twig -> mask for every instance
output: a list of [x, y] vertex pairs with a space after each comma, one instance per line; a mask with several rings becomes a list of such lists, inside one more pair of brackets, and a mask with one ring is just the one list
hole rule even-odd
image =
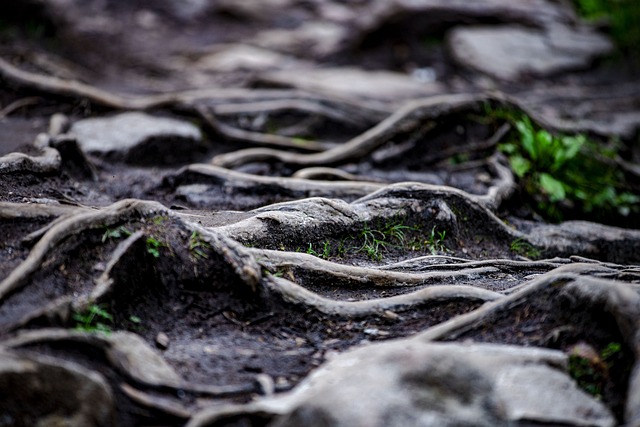
[[15, 101], [0, 110], [0, 119], [8, 116], [14, 111], [26, 106], [34, 105], [42, 101], [42, 98], [38, 97], [27, 97]]

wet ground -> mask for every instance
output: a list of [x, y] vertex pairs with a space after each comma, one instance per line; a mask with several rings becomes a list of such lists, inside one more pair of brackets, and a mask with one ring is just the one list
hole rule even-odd
[[[569, 7], [545, 1], [541, 10], [524, 3], [486, 7], [396, 2], [24, 2], [21, 7], [0, 6], [0, 348], [8, 361], [14, 354], [40, 368], [66, 371], [63, 381], [47, 383], [45, 391], [27, 380], [19, 393], [10, 392], [20, 369], [6, 366], [0, 373], [0, 387], [10, 395], [0, 425], [30, 425], [57, 415], [81, 425], [277, 425], [279, 410], [254, 410], [252, 404], [294, 390], [312, 372], [343, 351], [396, 337], [557, 349], [569, 355], [577, 343], [601, 354], [612, 342], [620, 345], [596, 385], [598, 397], [618, 424], [632, 423], [638, 411], [631, 406], [640, 389], [630, 380], [637, 359], [635, 339], [623, 319], [638, 319], [617, 294], [623, 288], [637, 293], [640, 234], [637, 215], [599, 216], [571, 210], [567, 223], [555, 224], [547, 220], [533, 206], [497, 145], [513, 138], [514, 129], [489, 112], [503, 107], [529, 115], [549, 132], [584, 133], [603, 144], [614, 139], [636, 195], [640, 83], [630, 61], [610, 55], [613, 49], [601, 31], [584, 25]], [[539, 64], [524, 59], [497, 71], [472, 55], [460, 58], [480, 27], [509, 31], [510, 38], [525, 37], [522, 50], [540, 37], [565, 36], [541, 53]], [[74, 389], [76, 376], [114, 401], [89, 410], [90, 391], [77, 392], [76, 401], [63, 404], [65, 415], [37, 407], [38, 400]], [[126, 113], [143, 112], [153, 120], [144, 126], [112, 121]], [[554, 425], [539, 414], [505, 421]], [[583, 295], [567, 288], [593, 278]], [[203, 422], [198, 414], [219, 410], [222, 416]], [[477, 315], [478, 320], [458, 330], [456, 324]]]

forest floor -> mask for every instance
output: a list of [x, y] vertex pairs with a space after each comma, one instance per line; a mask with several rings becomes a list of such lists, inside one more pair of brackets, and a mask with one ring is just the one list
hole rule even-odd
[[[17, 6], [0, 5], [0, 274], [0, 425], [345, 426], [513, 425], [640, 426], [640, 139], [640, 81], [632, 63], [617, 55], [603, 28], [581, 21], [566, 3], [550, 1], [476, 2], [412, 1], [249, 1], [131, 2], [28, 0]], [[560, 165], [538, 171], [544, 148], [526, 149], [527, 134], [535, 144], [554, 140], [567, 156]], [[591, 188], [604, 188], [595, 197], [551, 176], [551, 169]], [[526, 161], [528, 170], [517, 173], [517, 161]]]

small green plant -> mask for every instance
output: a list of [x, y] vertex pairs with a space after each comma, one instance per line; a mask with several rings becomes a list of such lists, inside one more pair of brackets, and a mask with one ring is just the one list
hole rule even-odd
[[332, 253], [332, 248], [330, 240], [326, 240], [323, 244], [323, 246], [321, 252], [314, 250], [313, 245], [312, 243], [309, 243], [306, 253], [324, 259], [328, 259], [330, 258]]
[[437, 231], [435, 224], [431, 230], [425, 242], [426, 247], [431, 253], [433, 256], [439, 252], [446, 252], [447, 250], [446, 246], [444, 245], [444, 241], [446, 237], [446, 230], [441, 231]]
[[284, 271], [282, 270], [277, 270], [274, 272], [264, 269], [266, 270], [263, 270], [266, 275], [270, 275], [271, 276], [280, 278], [284, 277]]
[[609, 378], [609, 372], [613, 365], [615, 359], [622, 349], [621, 343], [611, 342], [598, 354], [594, 352], [585, 351], [580, 345], [576, 345], [573, 350], [569, 355], [569, 374], [577, 383], [579, 387], [596, 397], [601, 397], [605, 386]]
[[160, 225], [169, 219], [169, 217], [165, 215], [159, 215], [152, 218], [152, 220], [153, 224], [158, 225]]
[[517, 131], [518, 140], [500, 144], [499, 149], [507, 155], [511, 168], [522, 184], [525, 191], [533, 201], [538, 212], [553, 221], [562, 221], [570, 211], [583, 212], [597, 219], [602, 219], [615, 214], [626, 216], [640, 211], [640, 198], [627, 190], [624, 173], [615, 165], [613, 160], [617, 155], [617, 149], [614, 145], [603, 147], [588, 139], [583, 135], [570, 136], [566, 135], [554, 135], [547, 131], [536, 127], [526, 115], [496, 109], [490, 113], [513, 122]]
[[364, 252], [372, 261], [382, 261], [382, 250], [387, 246], [388, 242], [386, 242], [384, 233], [379, 230], [374, 230], [370, 228], [368, 224], [365, 224], [360, 234], [363, 241], [362, 246], [358, 250], [358, 252]]
[[160, 257], [160, 248], [164, 246], [165, 246], [165, 244], [153, 236], [149, 236], [146, 240], [146, 246], [147, 252], [153, 256], [153, 257], [158, 258]]
[[419, 227], [415, 227], [408, 226], [403, 223], [401, 218], [394, 218], [373, 230], [366, 222], [359, 234], [359, 238], [363, 241], [362, 245], [356, 251], [363, 252], [373, 261], [381, 261], [385, 249], [390, 248], [400, 248], [405, 246], [407, 241], [405, 232], [411, 231], [415, 232], [419, 231]]
[[98, 332], [108, 334], [111, 332], [111, 327], [108, 325], [113, 323], [113, 316], [107, 312], [103, 306], [95, 304], [92, 304], [85, 312], [73, 314], [73, 319], [77, 322], [75, 328], [76, 330], [93, 333]]
[[211, 247], [209, 243], [204, 240], [196, 230], [193, 230], [190, 236], [189, 241], [189, 249], [194, 259], [204, 259], [208, 258], [207, 252]]
[[135, 315], [130, 315], [125, 323], [125, 326], [127, 330], [137, 332], [143, 332], [145, 328], [142, 325], [142, 319], [139, 317]]
[[370, 223], [364, 223], [361, 229], [336, 243], [325, 239], [320, 250], [312, 243], [308, 243], [306, 247], [296, 247], [295, 252], [303, 252], [324, 259], [329, 259], [333, 257], [343, 257], [350, 253], [361, 253], [373, 261], [381, 262], [385, 252], [391, 248], [411, 250], [429, 250], [433, 253], [447, 251], [444, 241], [446, 237], [446, 231], [438, 231], [433, 227], [430, 235], [425, 239], [421, 234], [421, 227], [406, 225], [403, 218], [396, 217], [385, 221], [377, 221], [373, 227]]
[[128, 229], [123, 226], [119, 226], [119, 227], [114, 229], [108, 228], [106, 230], [103, 235], [101, 239], [103, 243], [110, 239], [118, 239], [124, 237], [130, 236], [132, 234]]
[[532, 245], [528, 242], [520, 238], [514, 240], [510, 245], [510, 250], [515, 253], [519, 255], [524, 256], [531, 259], [535, 259], [540, 257], [541, 251]]

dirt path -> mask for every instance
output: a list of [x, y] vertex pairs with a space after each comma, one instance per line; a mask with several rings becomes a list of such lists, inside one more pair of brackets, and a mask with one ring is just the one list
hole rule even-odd
[[[580, 20], [565, 3], [544, 1], [481, 2], [253, 1], [128, 2], [28, 0], [16, 9], [1, 5], [0, 47], [0, 326], [0, 425], [102, 425], [275, 426], [640, 425], [640, 286], [639, 160], [640, 86], [632, 66], [606, 59], [614, 47], [604, 34]], [[625, 178], [625, 191], [609, 186], [601, 195], [615, 201], [615, 210], [546, 177], [538, 194], [529, 187], [541, 176], [514, 172], [515, 141], [527, 133], [526, 122], [540, 135], [552, 135], [582, 161], [583, 180], [593, 187], [611, 177]], [[547, 208], [554, 190], [563, 192], [558, 208]]]

